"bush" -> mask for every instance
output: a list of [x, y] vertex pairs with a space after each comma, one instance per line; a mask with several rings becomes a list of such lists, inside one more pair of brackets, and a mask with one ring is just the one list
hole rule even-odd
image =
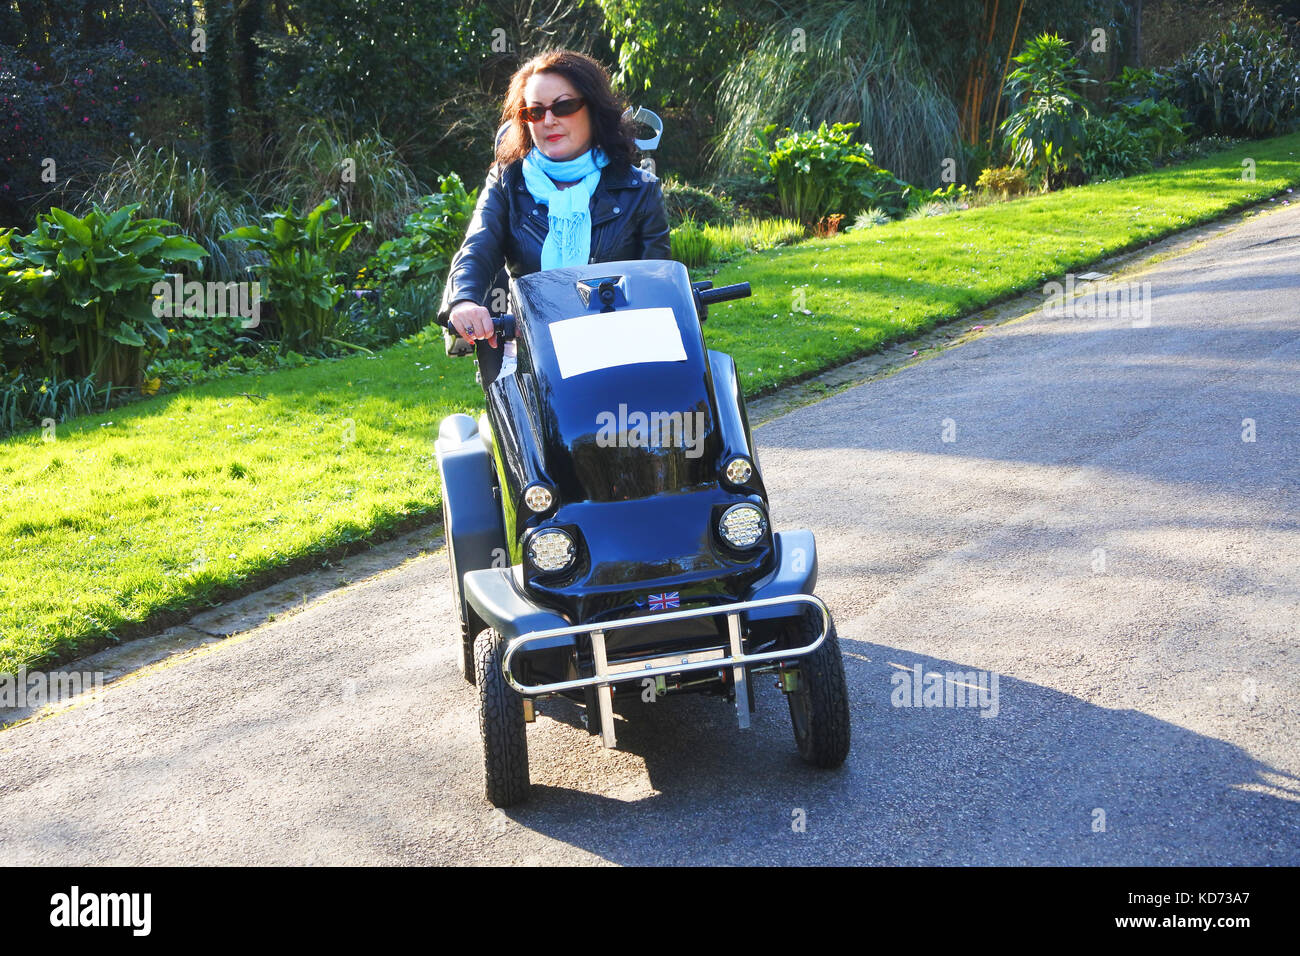
[[689, 268], [696, 268], [702, 266], [708, 262], [712, 253], [712, 243], [709, 237], [693, 219], [689, 218], [677, 228], [670, 231], [671, 257], [683, 263]]
[[854, 231], [883, 225], [891, 221], [890, 216], [878, 207], [868, 207], [857, 214], [850, 228]]
[[1013, 59], [1019, 66], [1007, 76], [1006, 92], [1023, 104], [1002, 123], [1000, 129], [1010, 145], [1013, 164], [1038, 173], [1049, 187], [1058, 183], [1062, 174], [1075, 159], [1083, 139], [1083, 122], [1089, 114], [1078, 87], [1093, 81], [1069, 53], [1069, 44], [1057, 35], [1043, 34], [1026, 42], [1024, 51]]
[[[34, 222], [35, 213], [56, 205], [70, 205], [110, 158], [121, 152], [146, 124], [141, 113], [159, 114], [194, 90], [190, 76], [200, 71], [186, 69], [188, 57], [157, 33], [151, 13], [140, 4], [24, 3], [22, 19], [12, 13], [15, 22], [4, 23], [12, 4], [0, 4], [0, 122], [6, 134], [0, 137], [0, 223], [26, 226]], [[154, 7], [170, 16], [180, 4], [176, 0], [155, 0]]]
[[728, 197], [737, 206], [737, 216], [749, 215], [755, 218], [771, 217], [778, 215], [778, 208], [774, 197], [760, 176], [749, 173], [718, 177], [712, 184], [712, 189]]
[[251, 188], [268, 209], [315, 208], [328, 199], [334, 200], [340, 214], [355, 221], [370, 221], [374, 230], [359, 237], [350, 257], [359, 263], [375, 252], [379, 242], [398, 235], [407, 217], [420, 208], [420, 198], [428, 192], [389, 142], [375, 132], [359, 136], [329, 124], [305, 124], [287, 137], [287, 146], [280, 161], [258, 177]]
[[746, 153], [752, 166], [772, 189], [782, 214], [812, 224], [830, 214], [867, 204], [906, 209], [910, 186], [873, 163], [873, 152], [869, 144], [854, 142], [850, 135], [857, 123], [837, 123], [828, 129], [823, 121], [819, 129], [787, 134], [769, 145], [768, 140], [776, 128], [772, 123], [756, 133], [760, 146], [749, 148]]
[[420, 198], [418, 209], [407, 217], [401, 235], [382, 243], [366, 264], [364, 280], [357, 285], [364, 288], [376, 288], [395, 283], [401, 285], [411, 282], [425, 283], [446, 274], [452, 258], [462, 242], [476, 203], [477, 191], [467, 193], [459, 176], [452, 172], [440, 178], [438, 192]]
[[1300, 118], [1300, 55], [1290, 48], [1280, 31], [1232, 24], [1224, 34], [1195, 48], [1178, 61], [1169, 72], [1173, 85], [1172, 99], [1187, 110], [1195, 125], [1205, 133], [1261, 138], [1278, 135], [1292, 129]]
[[805, 237], [805, 226], [794, 220], [777, 218], [771, 219], [758, 219], [750, 218], [727, 225], [714, 226], [710, 225], [703, 226], [703, 232], [712, 244], [710, 258], [720, 260], [748, 251], [761, 251], [796, 242]]
[[341, 256], [358, 233], [368, 227], [370, 223], [356, 223], [334, 212], [327, 224], [324, 216], [337, 205], [334, 199], [327, 199], [304, 216], [297, 216], [291, 209], [264, 214], [261, 223], [242, 227], [224, 235], [221, 239], [244, 243], [267, 256], [267, 264], [256, 269], [268, 290], [267, 299], [273, 304], [280, 327], [280, 353], [290, 350], [307, 351], [321, 349], [326, 341], [338, 343], [335, 334], [338, 317], [335, 307], [345, 291], [338, 282]]
[[219, 237], [258, 215], [257, 205], [250, 194], [234, 194], [220, 187], [202, 164], [182, 158], [169, 148], [142, 146], [134, 152], [121, 157], [86, 191], [83, 203], [114, 207], [129, 202], [139, 202], [142, 214], [176, 222], [183, 233], [196, 241], [206, 251], [206, 262], [189, 277], [228, 282], [246, 279], [252, 258], [239, 249], [220, 242]]
[[1159, 159], [1186, 142], [1189, 123], [1183, 111], [1172, 102], [1147, 98], [1134, 103], [1125, 103], [1118, 106], [1113, 115], [1142, 140], [1144, 147], [1151, 157]]
[[998, 193], [1004, 199], [1022, 195], [1028, 191], [1027, 175], [1024, 169], [1013, 167], [997, 167], [984, 170], [977, 179], [977, 187]]
[[0, 368], [0, 438], [29, 428], [40, 427], [47, 418], [61, 423], [80, 415], [107, 408], [113, 392], [112, 384], [97, 386], [93, 375], [80, 379], [49, 376], [38, 377], [22, 370], [6, 373]]
[[1080, 155], [1080, 161], [1084, 174], [1091, 180], [1097, 181], [1122, 177], [1152, 169], [1153, 152], [1147, 142], [1119, 116], [1105, 118], [1091, 117], [1085, 123], [1085, 143]]
[[57, 207], [38, 217], [35, 232], [19, 238], [10, 233], [0, 238], [0, 319], [6, 326], [6, 351], [26, 348], [28, 362], [39, 362], [51, 375], [78, 379], [93, 375], [101, 382], [117, 385], [137, 384], [146, 353], [166, 345], [169, 337], [162, 319], [154, 313], [153, 286], [167, 274], [163, 264], [198, 261], [205, 251], [186, 237], [165, 235], [163, 230], [176, 224], [160, 219], [134, 219], [138, 206], [134, 203], [109, 214], [97, 206], [83, 219]]
[[734, 202], [726, 194], [717, 195], [711, 190], [666, 177], [662, 182], [664, 201], [670, 227], [676, 227], [689, 218], [700, 224], [718, 225], [733, 222], [737, 217], [737, 210]]
[[1148, 99], [1159, 101], [1168, 99], [1173, 89], [1173, 81], [1167, 73], [1162, 73], [1154, 69], [1124, 67], [1118, 77], [1108, 84], [1109, 98], [1113, 106], [1132, 104]]

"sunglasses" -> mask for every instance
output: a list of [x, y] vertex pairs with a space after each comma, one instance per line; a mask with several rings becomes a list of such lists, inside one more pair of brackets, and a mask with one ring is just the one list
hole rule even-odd
[[548, 110], [552, 112], [557, 118], [572, 115], [579, 111], [585, 104], [584, 98], [577, 97], [554, 102], [549, 106], [535, 106], [521, 108], [518, 112], [520, 119], [531, 123], [537, 123], [543, 120]]

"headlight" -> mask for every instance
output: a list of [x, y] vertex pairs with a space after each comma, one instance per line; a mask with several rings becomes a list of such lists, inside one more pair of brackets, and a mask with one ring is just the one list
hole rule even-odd
[[760, 541], [766, 529], [766, 520], [761, 510], [755, 505], [748, 503], [741, 503], [728, 508], [719, 521], [719, 531], [724, 540], [734, 547], [740, 549], [751, 548]]
[[529, 485], [523, 496], [525, 503], [529, 509], [536, 513], [541, 513], [549, 509], [554, 501], [554, 494], [546, 487], [539, 484]]
[[745, 485], [753, 475], [753, 467], [749, 460], [742, 456], [738, 456], [727, 463], [724, 472], [725, 480], [734, 485]]
[[548, 529], [535, 534], [528, 540], [527, 555], [530, 563], [539, 570], [545, 572], [555, 572], [563, 570], [572, 564], [577, 551], [572, 539], [564, 530]]

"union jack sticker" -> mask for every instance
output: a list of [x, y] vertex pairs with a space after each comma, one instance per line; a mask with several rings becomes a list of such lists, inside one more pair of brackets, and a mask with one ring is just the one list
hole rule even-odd
[[674, 591], [648, 595], [649, 610], [664, 610], [680, 608], [680, 600], [678, 591]]

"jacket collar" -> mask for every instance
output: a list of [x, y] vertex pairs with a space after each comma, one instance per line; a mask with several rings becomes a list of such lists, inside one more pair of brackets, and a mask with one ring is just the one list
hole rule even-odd
[[[638, 188], [642, 185], [643, 181], [636, 167], [628, 167], [625, 175], [616, 173], [612, 163], [601, 170], [601, 176], [596, 188], [593, 192], [593, 202], [603, 192], [614, 190], [622, 190]], [[515, 184], [514, 188], [516, 192], [529, 193], [522, 174], [522, 161], [517, 161], [513, 166]]]
[[[637, 167], [627, 167], [623, 174], [616, 172], [612, 163], [602, 169], [600, 179], [591, 197], [590, 212], [592, 225], [598, 225], [619, 215], [632, 205], [632, 197], [620, 195], [625, 191], [640, 188], [644, 181]], [[522, 161], [517, 161], [514, 165], [515, 181], [514, 189], [530, 204], [534, 201], [526, 186], [522, 173]]]

